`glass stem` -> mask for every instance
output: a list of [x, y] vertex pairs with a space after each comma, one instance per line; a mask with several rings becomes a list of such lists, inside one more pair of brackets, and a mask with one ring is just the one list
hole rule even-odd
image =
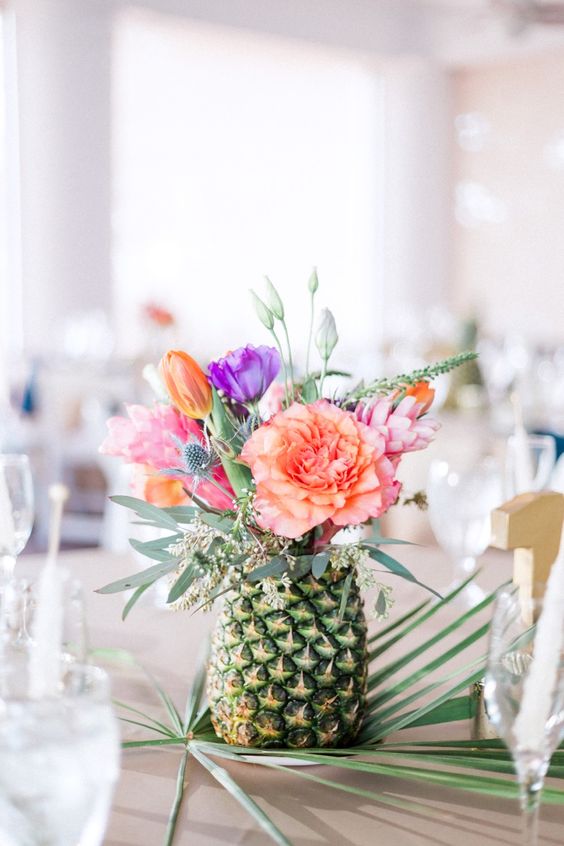
[[520, 801], [522, 813], [522, 842], [523, 846], [538, 846], [538, 827], [540, 802], [542, 787], [542, 779], [537, 776], [530, 776], [521, 787]]
[[455, 565], [456, 569], [455, 576], [456, 576], [456, 580], [461, 582], [466, 580], [476, 569], [477, 559], [471, 556], [467, 556], [457, 560]]
[[16, 556], [8, 555], [2, 555], [0, 558], [0, 586], [8, 584], [13, 578], [16, 561]]

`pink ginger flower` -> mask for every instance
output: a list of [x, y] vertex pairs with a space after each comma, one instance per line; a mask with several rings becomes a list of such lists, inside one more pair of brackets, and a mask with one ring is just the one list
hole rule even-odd
[[385, 453], [394, 460], [400, 458], [403, 453], [424, 449], [429, 445], [440, 425], [436, 420], [428, 416], [421, 416], [424, 412], [424, 403], [418, 402], [415, 396], [405, 396], [394, 409], [395, 394], [381, 398], [367, 404], [359, 403], [355, 410], [357, 419], [379, 432], [385, 439]]
[[[139, 405], [126, 405], [127, 417], [116, 416], [107, 420], [108, 434], [98, 450], [103, 454], [122, 457], [126, 463], [145, 466], [141, 472], [136, 467], [135, 486], [136, 492], [156, 488], [155, 473], [160, 473], [165, 480], [167, 469], [176, 482], [176, 489], [184, 487], [189, 491], [193, 491], [210, 505], [220, 509], [233, 508], [232, 499], [207, 479], [200, 479], [196, 486], [193, 479], [188, 475], [179, 478], [178, 472], [173, 472], [183, 465], [178, 442], [184, 444], [192, 440], [205, 445], [202, 427], [196, 420], [186, 417], [170, 405], [156, 404], [150, 407]], [[213, 467], [212, 477], [231, 494], [231, 487], [222, 466]], [[140, 485], [140, 473], [152, 477], [150, 484], [144, 487]]]

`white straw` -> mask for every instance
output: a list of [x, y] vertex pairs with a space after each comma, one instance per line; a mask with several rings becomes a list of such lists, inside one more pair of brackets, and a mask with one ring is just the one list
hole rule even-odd
[[525, 750], [544, 754], [546, 727], [552, 712], [552, 702], [558, 682], [564, 631], [564, 543], [553, 566], [547, 583], [542, 611], [537, 623], [534, 645], [533, 659], [525, 681], [521, 706], [514, 725], [514, 732], [518, 747]]
[[49, 490], [51, 509], [49, 544], [47, 562], [39, 577], [37, 596], [37, 608], [33, 622], [32, 633], [35, 644], [30, 657], [29, 695], [33, 698], [42, 698], [56, 695], [60, 681], [60, 665], [63, 635], [63, 584], [64, 576], [57, 564], [57, 557], [59, 549], [63, 508], [68, 495], [68, 489], [63, 485], [52, 485]]
[[511, 394], [511, 401], [513, 406], [515, 422], [514, 441], [515, 474], [516, 494], [527, 493], [533, 491], [534, 476], [528, 437], [523, 421], [522, 405], [519, 396], [516, 391]]

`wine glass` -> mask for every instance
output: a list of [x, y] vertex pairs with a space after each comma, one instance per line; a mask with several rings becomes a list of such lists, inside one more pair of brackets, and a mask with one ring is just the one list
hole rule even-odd
[[551, 435], [535, 435], [523, 434], [522, 437], [512, 436], [507, 439], [505, 475], [506, 495], [508, 500], [519, 494], [545, 490], [549, 487], [553, 470], [556, 462], [556, 441]]
[[48, 843], [52, 846], [101, 846], [109, 814], [114, 787], [119, 773], [120, 742], [117, 722], [112, 710], [107, 676], [100, 668], [79, 664], [71, 664], [65, 669], [59, 694], [54, 697], [35, 699], [20, 692], [5, 694], [0, 700], [0, 840], [3, 846], [16, 846], [23, 843]]
[[[454, 561], [454, 578], [450, 589], [457, 587], [476, 570], [477, 557], [482, 554], [490, 542], [491, 528], [490, 516], [493, 509], [502, 503], [501, 469], [493, 458], [484, 458], [469, 466], [460, 462], [438, 460], [431, 463], [427, 488], [429, 520], [436, 540]], [[466, 604], [474, 605], [484, 598], [484, 593], [476, 584], [469, 584], [460, 596]]]
[[34, 515], [33, 504], [33, 485], [28, 455], [23, 454], [0, 454], [0, 590], [13, 576], [17, 556], [24, 550], [31, 533]]
[[[38, 584], [25, 579], [14, 578], [4, 587], [3, 602], [0, 608], [0, 658], [2, 662], [0, 669], [0, 698], [2, 695], [6, 669], [13, 676], [16, 671], [16, 664], [20, 663], [20, 671], [25, 675], [28, 671], [29, 650], [34, 646], [34, 622], [37, 611], [38, 599]], [[74, 660], [81, 663], [86, 660], [88, 645], [87, 632], [82, 585], [67, 569], [60, 568], [61, 584], [62, 624], [62, 652], [66, 661]]]
[[488, 662], [484, 692], [488, 716], [500, 736], [508, 746], [514, 762], [520, 787], [520, 801], [523, 818], [523, 843], [527, 846], [536, 846], [538, 839], [538, 816], [542, 787], [552, 754], [559, 744], [564, 728], [564, 617], [562, 607], [550, 612], [551, 622], [543, 610], [548, 608], [542, 597], [542, 587], [537, 587], [538, 598], [528, 598], [514, 588], [500, 590], [494, 606]]

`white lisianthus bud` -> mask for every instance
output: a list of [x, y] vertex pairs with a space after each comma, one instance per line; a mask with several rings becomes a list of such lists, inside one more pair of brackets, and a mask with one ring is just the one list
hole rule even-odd
[[163, 381], [156, 366], [152, 363], [147, 365], [143, 368], [142, 375], [153, 391], [157, 399], [162, 402], [169, 402], [169, 398]]
[[322, 359], [326, 361], [329, 359], [338, 341], [338, 337], [335, 320], [331, 310], [324, 308], [321, 312], [317, 331], [315, 339], [316, 346]]
[[275, 317], [279, 320], [283, 320], [285, 315], [283, 303], [276, 289], [268, 277], [265, 277], [267, 288], [267, 300], [268, 306]]
[[308, 289], [311, 294], [315, 294], [318, 289], [319, 285], [317, 273], [317, 268], [314, 267], [308, 281]]
[[250, 292], [253, 298], [256, 313], [259, 319], [267, 329], [272, 330], [274, 325], [274, 317], [272, 312], [252, 289]]

